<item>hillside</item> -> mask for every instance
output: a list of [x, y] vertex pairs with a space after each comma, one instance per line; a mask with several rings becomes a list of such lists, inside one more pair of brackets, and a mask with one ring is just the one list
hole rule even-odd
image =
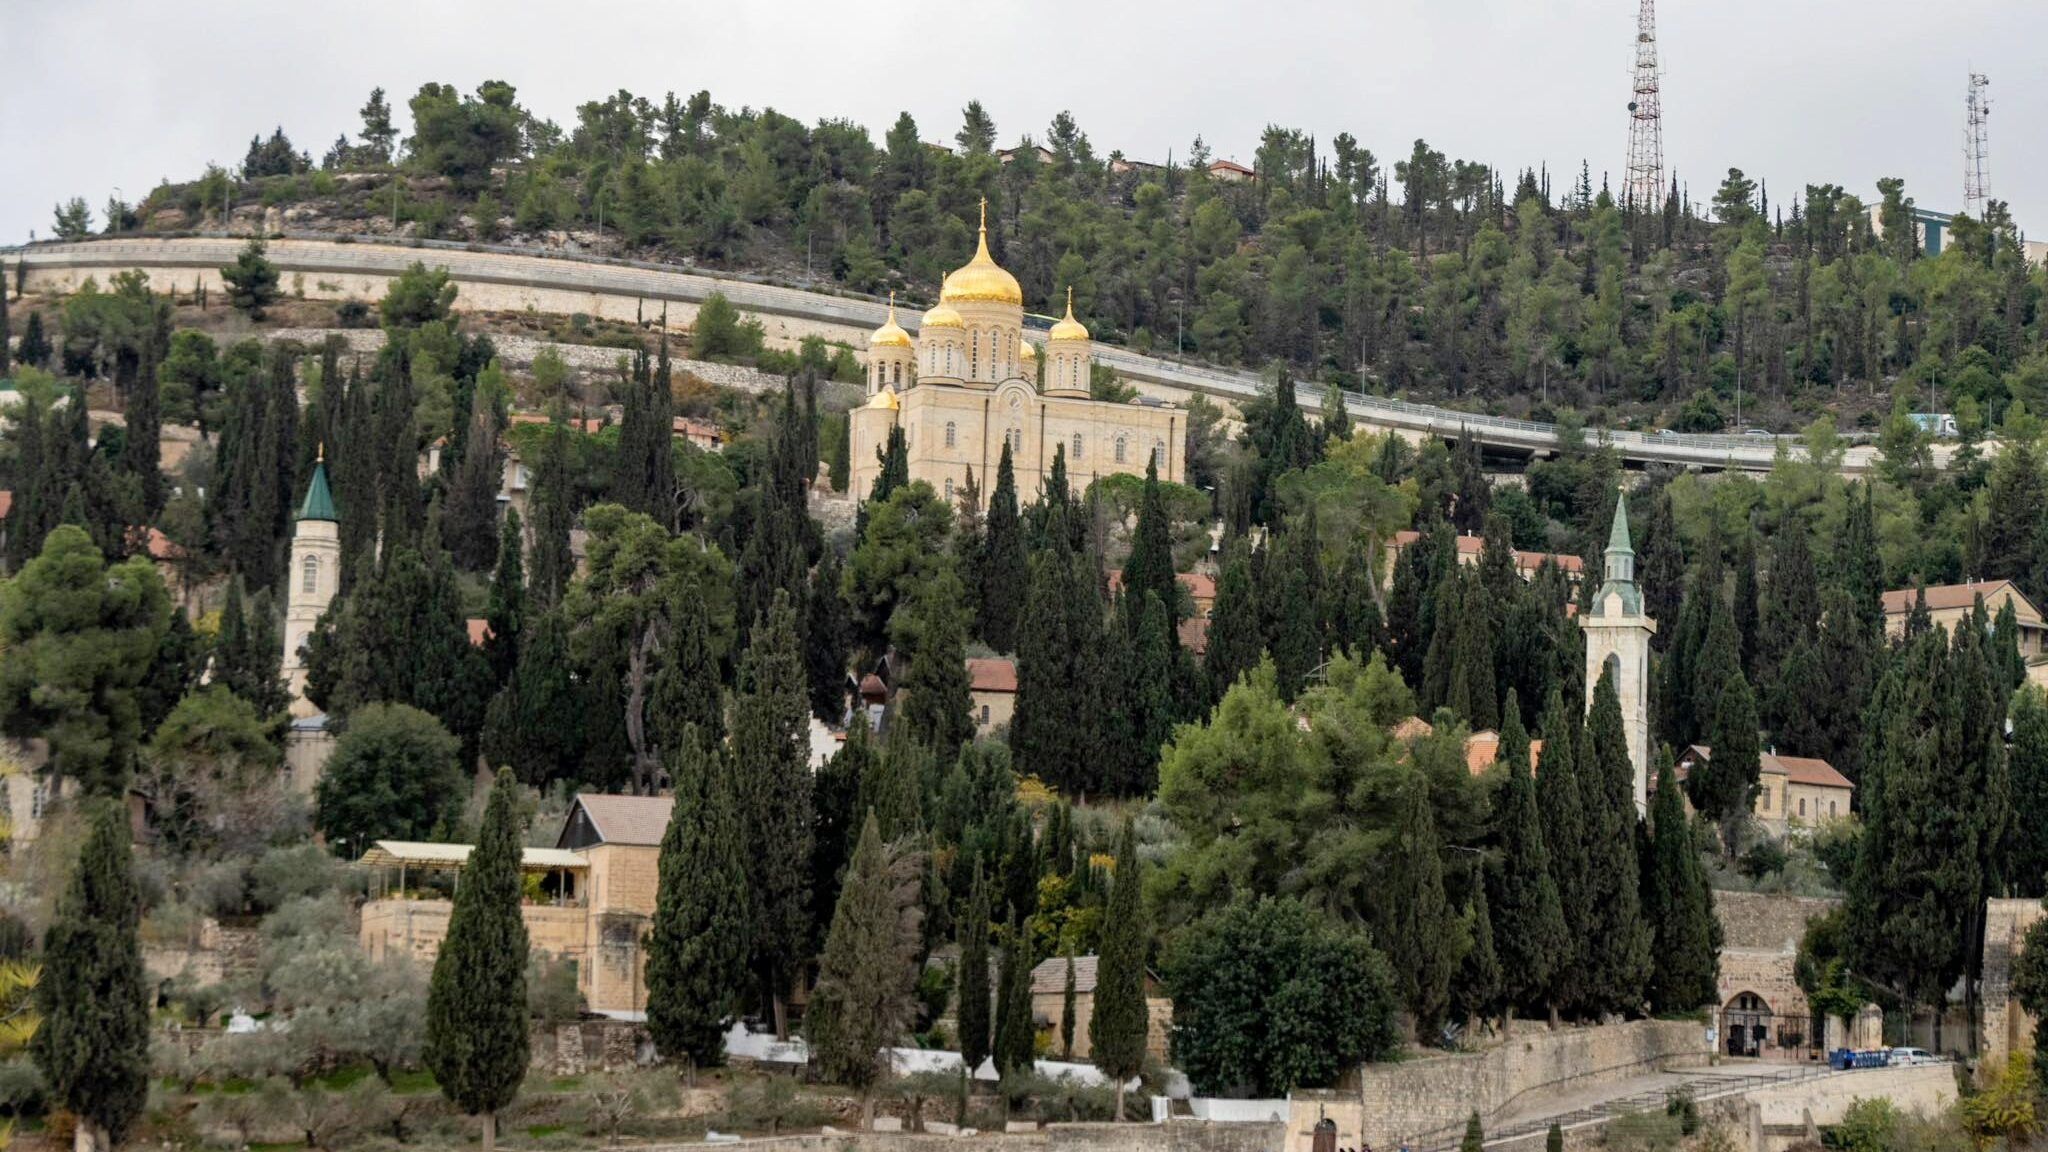
[[[218, 229], [224, 210], [238, 225], [537, 245], [686, 263], [924, 301], [971, 249], [977, 203], [986, 197], [993, 250], [1024, 286], [1028, 309], [1056, 313], [1068, 286], [1089, 328], [1104, 341], [1236, 366], [1283, 362], [1306, 379], [1540, 418], [1574, 407], [1589, 421], [1707, 431], [1758, 425], [1794, 430], [1827, 411], [1842, 429], [1878, 427], [1896, 392], [1992, 424], [2015, 395], [2040, 410], [2048, 377], [2037, 313], [2043, 277], [2026, 266], [2002, 207], [1987, 225], [1959, 219], [1942, 256], [1926, 258], [1903, 227], [1881, 236], [1862, 200], [1830, 184], [1771, 202], [1766, 190], [1731, 169], [1704, 209], [1683, 185], [1650, 212], [1615, 204], [1584, 167], [1568, 189], [1535, 171], [1511, 178], [1483, 163], [1452, 159], [1420, 142], [1391, 163], [1342, 133], [1323, 148], [1300, 131], [1270, 127], [1256, 155], [1256, 177], [1210, 172], [1199, 136], [1180, 167], [1102, 153], [1068, 116], [1013, 149], [997, 149], [998, 129], [973, 102], [948, 144], [904, 114], [877, 143], [863, 126], [830, 119], [809, 126], [771, 110], [723, 109], [706, 93], [654, 102], [624, 92], [582, 105], [570, 127], [533, 117], [509, 85], [489, 84], [472, 97], [430, 84], [410, 101], [416, 130], [402, 140], [381, 90], [371, 95], [358, 138], [337, 140], [317, 165], [281, 131], [254, 140], [240, 170], [160, 186], [139, 205], [108, 204], [112, 231]], [[1897, 181], [1882, 181], [1879, 220], [1905, 220], [1913, 202]], [[94, 222], [78, 200], [60, 213], [59, 232], [82, 236]]]

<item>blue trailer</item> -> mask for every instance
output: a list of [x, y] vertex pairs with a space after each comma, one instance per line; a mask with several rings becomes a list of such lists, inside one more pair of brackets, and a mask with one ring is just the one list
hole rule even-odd
[[1860, 1051], [1843, 1048], [1834, 1050], [1829, 1054], [1828, 1061], [1830, 1066], [1838, 1070], [1866, 1069], [1887, 1067], [1889, 1060], [1889, 1053], [1884, 1049]]

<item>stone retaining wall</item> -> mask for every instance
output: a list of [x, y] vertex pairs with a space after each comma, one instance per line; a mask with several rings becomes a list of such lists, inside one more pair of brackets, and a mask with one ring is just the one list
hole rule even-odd
[[1684, 1059], [1703, 1059], [1708, 1055], [1703, 1025], [1689, 1022], [1637, 1021], [1554, 1031], [1529, 1023], [1504, 1043], [1484, 1053], [1424, 1058], [1361, 1068], [1359, 1089], [1295, 1093], [1285, 1136], [1287, 1152], [1309, 1152], [1312, 1126], [1324, 1115], [1336, 1122], [1338, 1147], [1389, 1146], [1455, 1133], [1475, 1109], [1486, 1122], [1523, 1095], [1550, 1086], [1580, 1087], [1620, 1079]]
[[1033, 1132], [971, 1137], [893, 1132], [851, 1132], [762, 1138], [721, 1145], [698, 1143], [657, 1145], [641, 1152], [706, 1152], [711, 1149], [740, 1149], [744, 1152], [935, 1152], [967, 1146], [1011, 1152], [1273, 1152], [1283, 1140], [1282, 1124], [1217, 1124], [1199, 1121], [1177, 1120], [1155, 1124], [1121, 1123], [1052, 1124]]
[[[575, 377], [615, 377], [620, 359], [631, 354], [625, 350], [591, 345], [566, 344], [531, 336], [491, 333], [490, 337], [505, 367], [527, 370], [544, 347], [553, 346]], [[695, 377], [710, 384], [758, 394], [782, 391], [787, 377], [747, 366], [689, 359], [673, 360], [674, 372]], [[331, 336], [340, 337], [348, 351], [370, 356], [382, 349], [386, 337], [381, 329], [341, 329], [281, 328], [256, 333], [268, 340], [296, 340], [309, 346], [318, 346]]]

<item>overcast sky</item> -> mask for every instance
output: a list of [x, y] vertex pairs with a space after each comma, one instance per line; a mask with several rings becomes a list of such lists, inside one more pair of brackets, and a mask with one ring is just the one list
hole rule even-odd
[[[901, 109], [913, 113], [926, 140], [950, 140], [967, 99], [984, 101], [1006, 143], [1070, 109], [1097, 149], [1153, 160], [1182, 157], [1198, 132], [1219, 157], [1251, 162], [1261, 127], [1272, 122], [1313, 132], [1321, 145], [1347, 130], [1390, 165], [1419, 136], [1448, 155], [1513, 169], [1548, 162], [1560, 187], [1588, 160], [1596, 183], [1624, 166], [1636, 0], [1265, 0], [1247, 5], [1201, 0], [864, 5], [820, 0], [611, 0], [574, 4], [494, 0], [357, 0], [349, 4], [0, 0], [0, 44], [8, 45], [7, 93], [0, 112], [0, 244], [49, 235], [54, 202], [83, 194], [97, 213], [115, 187], [135, 201], [162, 178], [191, 179], [209, 162], [238, 163], [252, 134], [278, 125], [316, 159], [338, 133], [359, 128], [356, 111], [373, 85], [386, 88], [398, 113], [421, 82], [512, 81], [524, 105], [568, 127], [577, 104], [623, 87], [651, 98], [708, 88], [721, 105], [771, 106], [801, 120], [853, 118], [879, 139]], [[1961, 209], [1963, 103], [1969, 70], [1991, 76], [1990, 185], [2026, 230], [2048, 238], [2048, 156], [2038, 146], [2048, 105], [2048, 2], [2017, 0], [1665, 0], [1660, 14], [1666, 161], [1703, 201], [1730, 165], [1765, 179], [1776, 202], [1808, 182], [1835, 182], [1870, 200], [1877, 177], [1899, 174], [1923, 207]]]

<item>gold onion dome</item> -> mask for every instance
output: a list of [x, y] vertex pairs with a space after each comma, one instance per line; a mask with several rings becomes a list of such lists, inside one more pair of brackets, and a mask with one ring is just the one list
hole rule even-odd
[[899, 409], [899, 402], [895, 393], [887, 387], [878, 391], [865, 406], [871, 409], [894, 410]]
[[1049, 341], [1086, 341], [1090, 339], [1089, 333], [1085, 326], [1076, 320], [1073, 314], [1072, 297], [1072, 287], [1067, 290], [1067, 305], [1065, 317], [1053, 325], [1049, 333]]
[[1037, 359], [1037, 352], [1033, 345], [1027, 340], [1020, 338], [1020, 345], [1019, 354], [1021, 359], [1027, 361]]
[[970, 262], [945, 277], [940, 297], [942, 303], [967, 302], [992, 302], [1021, 307], [1023, 300], [1020, 286], [1016, 278], [994, 262], [988, 251], [986, 227], [986, 203], [984, 199], [981, 210], [981, 219], [976, 252]]
[[891, 291], [888, 317], [884, 324], [873, 332], [868, 339], [870, 348], [887, 347], [911, 348], [913, 344], [910, 336], [897, 322], [895, 314], [894, 292]]
[[921, 322], [921, 329], [940, 328], [964, 328], [964, 323], [958, 312], [942, 303], [925, 313]]

